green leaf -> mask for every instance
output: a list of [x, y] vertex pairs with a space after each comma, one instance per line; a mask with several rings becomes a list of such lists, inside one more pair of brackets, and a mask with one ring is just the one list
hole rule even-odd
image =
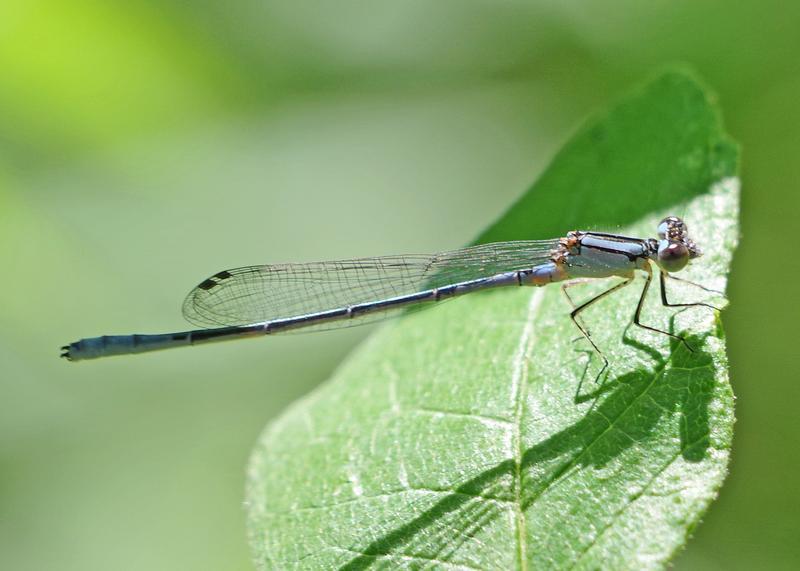
[[[247, 501], [250, 539], [259, 569], [315, 568], [422, 567], [459, 569], [622, 568], [661, 568], [682, 545], [718, 491], [726, 472], [732, 435], [733, 404], [719, 314], [704, 308], [664, 309], [652, 290], [642, 320], [686, 337], [694, 352], [665, 336], [628, 326], [643, 283], [642, 279], [590, 308], [584, 319], [611, 362], [610, 374], [598, 385], [593, 381], [601, 363], [577, 337], [568, 315], [569, 306], [557, 287], [515, 288], [465, 296], [428, 311], [410, 314], [378, 331], [349, 358], [328, 382], [294, 405], [266, 429], [251, 457]], [[681, 276], [722, 292], [738, 233], [737, 147], [724, 135], [718, 116], [705, 91], [687, 74], [672, 71], [647, 84], [576, 135], [522, 199], [481, 237], [481, 241], [561, 236], [571, 228], [601, 228], [650, 237], [663, 215], [682, 215], [704, 253]], [[672, 300], [724, 299], [684, 283], [672, 288]], [[573, 288], [585, 299], [610, 285], [601, 282]]]

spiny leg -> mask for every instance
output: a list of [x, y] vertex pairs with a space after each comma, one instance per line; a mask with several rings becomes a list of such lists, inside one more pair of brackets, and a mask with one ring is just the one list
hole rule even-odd
[[[684, 344], [689, 351], [694, 352], [692, 348], [688, 343], [685, 338], [679, 335], [647, 325], [641, 323], [640, 317], [649, 288], [652, 281], [652, 270], [649, 264], [644, 267], [646, 274], [646, 280], [639, 299], [633, 320], [634, 324], [641, 328], [666, 335], [679, 341]], [[663, 281], [663, 273], [661, 273], [662, 287], [662, 302], [667, 301], [664, 296]], [[664, 305], [670, 305], [666, 303]]]
[[662, 305], [670, 307], [686, 307], [701, 306], [716, 310], [720, 310], [721, 309], [703, 302], [687, 303], [671, 303], [667, 300], [666, 287], [666, 277], [701, 288], [706, 291], [723, 295], [722, 292], [710, 289], [691, 281], [675, 277], [661, 269], [660, 274], [660, 290]]
[[569, 294], [567, 290], [572, 287], [589, 283], [595, 282], [597, 279], [585, 278], [576, 278], [562, 283], [561, 288], [563, 293], [574, 310], [577, 306], [572, 298]]
[[[633, 281], [633, 277], [629, 277], [624, 281], [617, 284], [578, 306], [570, 313], [570, 317], [575, 325], [603, 360], [603, 366], [598, 374], [595, 378], [595, 383], [599, 379], [609, 366], [609, 361], [592, 339], [587, 329], [583, 327], [577, 318], [581, 312], [594, 303], [606, 296], [628, 285]], [[576, 393], [576, 399], [580, 393], [583, 377], [578, 386]]]
[[[579, 278], [565, 282], [561, 286], [561, 290], [564, 295], [568, 301], [573, 310], [577, 308], [577, 305], [569, 294], [567, 290], [572, 287], [589, 283], [596, 280], [585, 278]], [[587, 328], [584, 322], [584, 329], [588, 335], [590, 333], [588, 326]], [[577, 338], [572, 341], [578, 341], [581, 338]]]

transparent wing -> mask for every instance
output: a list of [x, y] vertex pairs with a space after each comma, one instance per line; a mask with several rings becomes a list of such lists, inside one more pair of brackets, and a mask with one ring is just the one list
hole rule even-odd
[[[203, 281], [189, 293], [183, 304], [183, 314], [188, 321], [203, 327], [251, 324], [313, 313], [415, 293], [428, 289], [514, 270], [527, 269], [549, 260], [559, 240], [490, 243], [431, 255], [405, 255], [323, 262], [250, 266], [222, 271]], [[327, 328], [351, 325], [354, 319], [328, 325]]]

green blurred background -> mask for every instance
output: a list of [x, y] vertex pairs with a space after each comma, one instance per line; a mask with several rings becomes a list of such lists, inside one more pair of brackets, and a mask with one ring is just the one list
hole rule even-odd
[[0, 568], [11, 570], [250, 570], [244, 527], [243, 478], [249, 450], [266, 421], [325, 378], [368, 329], [231, 344], [71, 365], [56, 358], [60, 344], [93, 334], [167, 331], [185, 327], [178, 312], [185, 291], [210, 273], [234, 265], [445, 249], [467, 243], [519, 196], [581, 121], [667, 62], [687, 61], [717, 90], [729, 130], [743, 145], [743, 240], [735, 261], [726, 322], [738, 419], [730, 477], [687, 549], [675, 562], [678, 569], [792, 569], [800, 564], [798, 478], [800, 467], [800, 381], [796, 365], [798, 263], [784, 254], [793, 250], [800, 203], [800, 9], [787, 2], [658, 1], [540, 2], [442, 0], [435, 2], [75, 1], [44, 0], [0, 3], [0, 470]]

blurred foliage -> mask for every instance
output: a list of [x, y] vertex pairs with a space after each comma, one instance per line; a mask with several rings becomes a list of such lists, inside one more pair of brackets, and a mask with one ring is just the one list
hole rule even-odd
[[519, 196], [581, 119], [663, 63], [686, 60], [718, 91], [731, 134], [743, 144], [743, 238], [731, 278], [731, 308], [725, 312], [738, 421], [730, 478], [677, 566], [681, 569], [796, 568], [797, 473], [800, 469], [800, 432], [793, 304], [800, 268], [792, 258], [773, 261], [797, 227], [799, 166], [800, 8], [780, 1], [728, 3], [718, 1], [559, 3], [464, 1], [384, 3], [116, 1], [5, 1], [0, 9], [0, 258], [5, 269], [0, 307], [0, 567], [11, 569], [250, 569], [241, 505], [244, 462], [260, 429], [270, 417], [322, 380], [367, 330], [281, 338], [70, 366], [56, 359], [58, 345], [89, 334], [166, 331], [183, 327], [177, 310], [184, 292], [213, 270], [251, 263], [435, 250], [465, 244]]

